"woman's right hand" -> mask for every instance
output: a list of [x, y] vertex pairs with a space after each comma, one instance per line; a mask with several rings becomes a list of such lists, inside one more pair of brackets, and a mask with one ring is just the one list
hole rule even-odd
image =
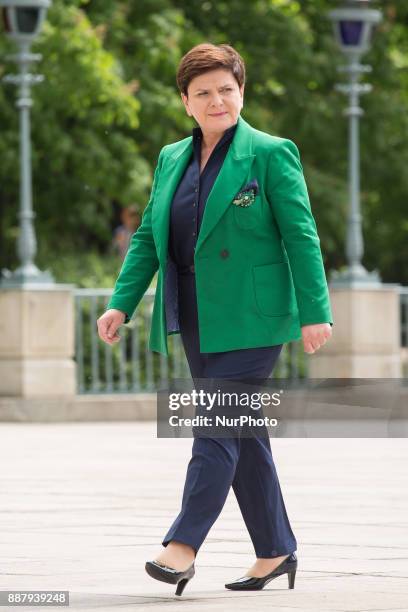
[[124, 312], [116, 309], [109, 309], [99, 318], [97, 320], [98, 333], [100, 338], [105, 342], [111, 345], [119, 341], [121, 336], [117, 333], [117, 329], [124, 323], [126, 316]]

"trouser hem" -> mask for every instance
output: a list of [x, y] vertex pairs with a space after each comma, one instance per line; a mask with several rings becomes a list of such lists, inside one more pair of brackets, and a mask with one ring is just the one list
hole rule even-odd
[[296, 545], [294, 548], [293, 546], [286, 549], [279, 550], [273, 549], [256, 551], [256, 557], [259, 558], [273, 558], [291, 554], [297, 550]]

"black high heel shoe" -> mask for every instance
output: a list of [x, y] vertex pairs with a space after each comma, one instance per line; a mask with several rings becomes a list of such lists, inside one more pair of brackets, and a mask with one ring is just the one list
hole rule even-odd
[[275, 578], [286, 573], [288, 574], [288, 588], [293, 590], [294, 586], [295, 578], [297, 567], [297, 557], [295, 552], [292, 552], [285, 560], [266, 576], [260, 577], [244, 576], [233, 582], [224, 585], [225, 587], [232, 590], [260, 590], [269, 582]]
[[182, 595], [184, 589], [188, 582], [195, 574], [194, 561], [188, 569], [184, 571], [179, 571], [154, 561], [148, 561], [145, 565], [146, 572], [152, 577], [158, 580], [172, 584], [177, 584], [176, 595]]

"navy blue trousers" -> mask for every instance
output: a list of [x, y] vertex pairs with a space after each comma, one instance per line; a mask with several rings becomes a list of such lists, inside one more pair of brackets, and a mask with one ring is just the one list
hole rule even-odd
[[[163, 546], [174, 540], [190, 545], [197, 552], [223, 508], [231, 486], [233, 490], [256, 553], [257, 558], [269, 558], [288, 554], [296, 550], [297, 543], [289, 522], [271, 450], [269, 436], [239, 437], [224, 438], [195, 437], [192, 446], [192, 455], [188, 465], [182, 499], [181, 510], [162, 541]], [[242, 349], [217, 353], [200, 353], [195, 274], [178, 274], [180, 333], [193, 380], [199, 378], [268, 379], [281, 353], [282, 345], [252, 349]]]

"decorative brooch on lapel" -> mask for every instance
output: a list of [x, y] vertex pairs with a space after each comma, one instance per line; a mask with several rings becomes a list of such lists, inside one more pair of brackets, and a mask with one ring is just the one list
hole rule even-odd
[[254, 179], [240, 190], [233, 199], [232, 204], [242, 207], [247, 207], [254, 203], [255, 197], [259, 191], [259, 186], [257, 180], [258, 179]]

